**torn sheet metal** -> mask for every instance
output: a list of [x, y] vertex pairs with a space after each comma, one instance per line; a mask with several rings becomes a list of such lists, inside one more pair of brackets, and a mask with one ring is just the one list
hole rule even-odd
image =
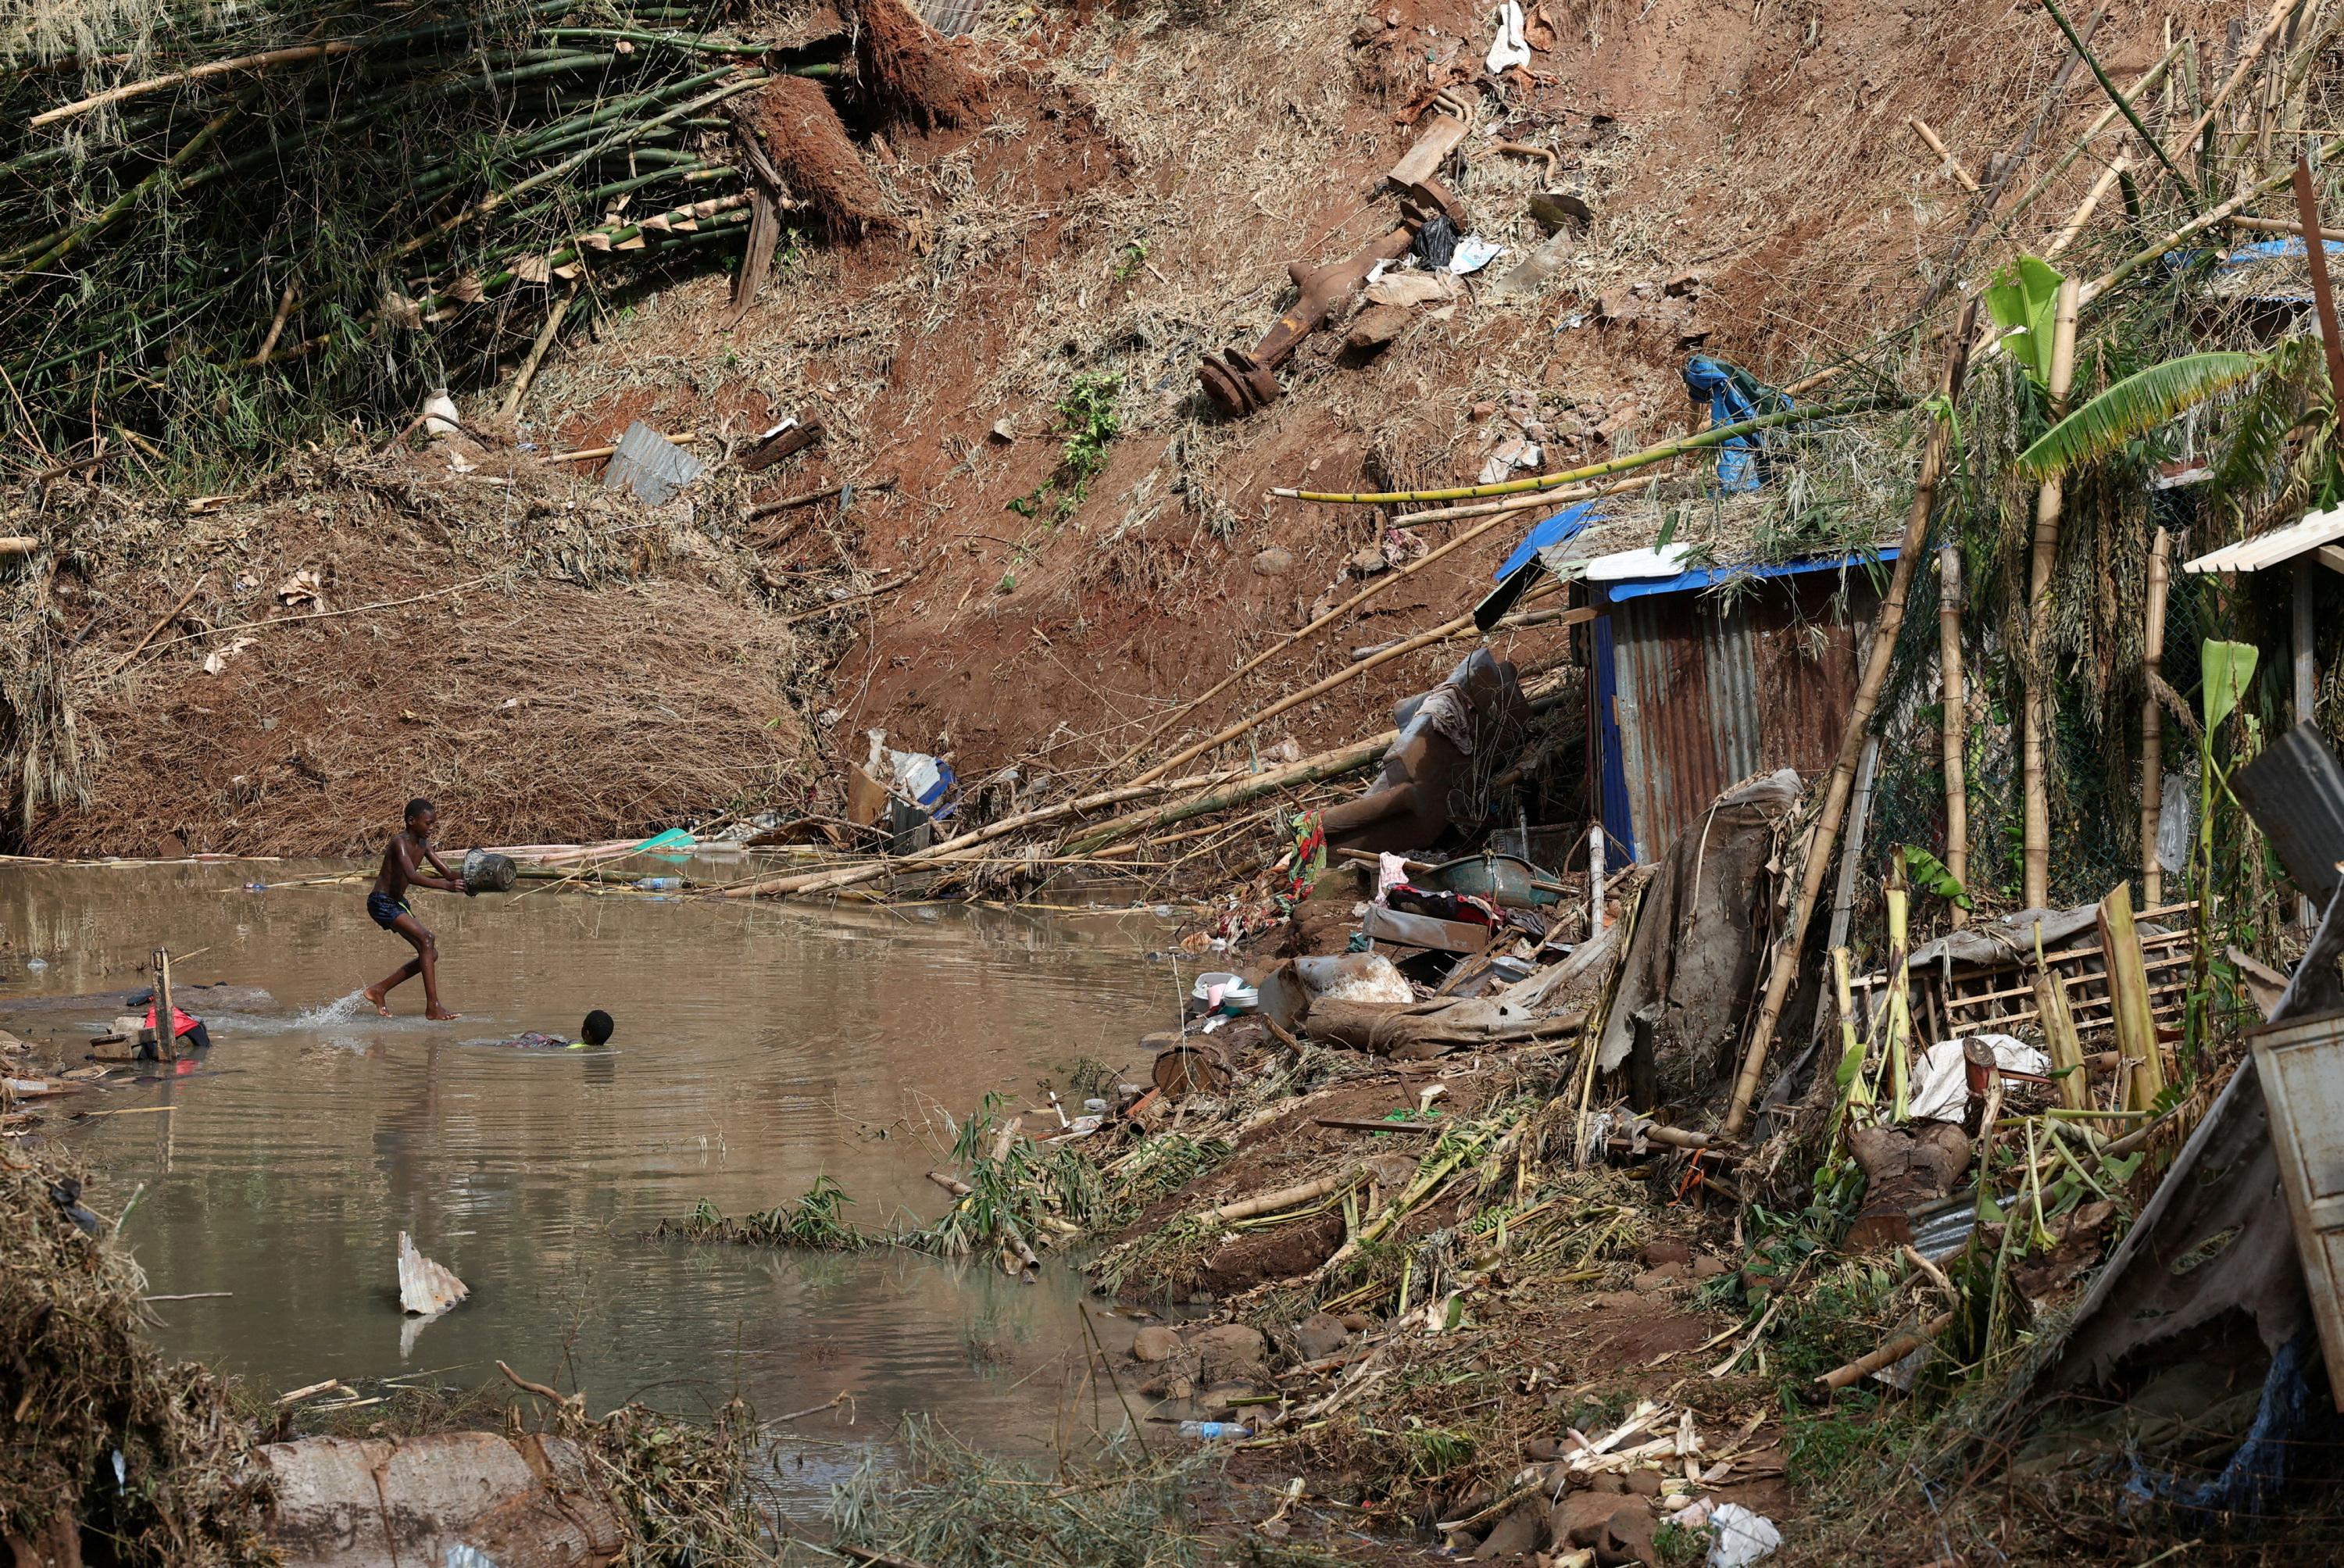
[[2344, 769], [2316, 724], [2298, 723], [2231, 778], [2232, 789], [2269, 839], [2291, 879], [2303, 893], [2324, 906], [2344, 877], [2338, 865], [2344, 858]]
[[603, 470], [602, 484], [608, 490], [629, 489], [648, 506], [662, 506], [704, 471], [707, 466], [642, 420], [631, 424], [619, 441], [616, 451]]

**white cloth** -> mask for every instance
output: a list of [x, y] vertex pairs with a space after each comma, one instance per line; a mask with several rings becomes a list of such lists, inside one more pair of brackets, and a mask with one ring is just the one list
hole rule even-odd
[[1962, 1121], [1966, 1114], [1969, 1098], [1965, 1045], [1969, 1038], [1990, 1046], [2001, 1070], [2043, 1075], [2050, 1071], [2050, 1059], [2043, 1050], [2006, 1035], [1984, 1034], [1939, 1042], [1922, 1054], [1907, 1104], [1913, 1120]]
[[1532, 55], [1524, 39], [1524, 16], [1517, 0], [1506, 0], [1497, 10], [1497, 33], [1485, 62], [1488, 73], [1495, 75], [1530, 63]]
[[1783, 1542], [1780, 1532], [1771, 1520], [1736, 1503], [1719, 1503], [1709, 1518], [1714, 1535], [1707, 1559], [1708, 1568], [1744, 1568], [1776, 1551]]

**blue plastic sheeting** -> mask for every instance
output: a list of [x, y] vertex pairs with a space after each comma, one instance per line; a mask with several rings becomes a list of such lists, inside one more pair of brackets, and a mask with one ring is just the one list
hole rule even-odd
[[1497, 571], [1493, 579], [1501, 582], [1533, 559], [1539, 551], [1567, 541], [1596, 520], [1597, 502], [1585, 501], [1565, 508], [1536, 523]]
[[1698, 568], [1664, 579], [1610, 582], [1601, 585], [1611, 602], [1652, 595], [1699, 591], [1721, 582], [1775, 578], [1824, 571], [1836, 571], [1874, 559], [1891, 562], [1900, 554], [1901, 545], [1884, 546], [1873, 555], [1853, 554], [1752, 567]]
[[2199, 1481], [2150, 1468], [2137, 1453], [2128, 1455], [2133, 1475], [2126, 1487], [2127, 1510], [2158, 1501], [2168, 1502], [2200, 1523], [2230, 1515], [2252, 1520], [2271, 1517], [2288, 1480], [2290, 1452], [2298, 1448], [2320, 1449], [2329, 1444], [2307, 1442], [2314, 1419], [2313, 1395], [2304, 1367], [2319, 1364], [2316, 1337], [2308, 1330], [2279, 1349], [2267, 1374], [2256, 1417], [2246, 1437], [2219, 1473]]
[[[1690, 396], [1709, 399], [1713, 428], [1738, 423], [1793, 407], [1792, 400], [1734, 367], [1704, 356], [1690, 356], [1682, 375]], [[1757, 436], [1746, 435], [1732, 438], [1719, 449], [1718, 478], [1726, 491], [1743, 491], [1759, 489], [1763, 480], [1764, 462]]]
[[1607, 866], [1615, 870], [1637, 864], [1635, 827], [1624, 772], [1624, 749], [1617, 721], [1618, 666], [1610, 615], [1598, 615], [1592, 623], [1597, 710], [1594, 718], [1599, 761], [1601, 814], [1606, 837], [1605, 855]]
[[[2242, 244], [2222, 255], [2215, 267], [2218, 274], [2232, 274], [2278, 260], [2307, 258], [2307, 248], [2300, 236]], [[2314, 302], [2308, 283], [2281, 290], [2258, 290], [2248, 297], [2268, 302], [2306, 304]], [[2206, 256], [2205, 251], [2176, 252], [2167, 259], [2168, 267], [2177, 270]], [[2344, 242], [2329, 239], [2322, 243], [2330, 260], [2344, 260]]]

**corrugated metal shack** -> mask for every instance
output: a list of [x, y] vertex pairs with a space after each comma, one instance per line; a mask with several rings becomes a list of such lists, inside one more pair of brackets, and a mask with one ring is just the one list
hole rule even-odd
[[1603, 824], [1620, 862], [1654, 863], [1724, 789], [1755, 774], [1787, 766], [1812, 781], [1834, 765], [1860, 675], [1860, 649], [1878, 604], [1878, 591], [1864, 557], [1835, 557], [1753, 568], [1671, 571], [1668, 551], [1636, 551], [1587, 560], [1582, 577], [1591, 608], [1591, 776], [1600, 779]]

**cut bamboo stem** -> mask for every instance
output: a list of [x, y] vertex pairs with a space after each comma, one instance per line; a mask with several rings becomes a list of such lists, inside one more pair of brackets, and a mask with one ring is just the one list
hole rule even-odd
[[1892, 1365], [1933, 1340], [1951, 1325], [1955, 1314], [1949, 1310], [1929, 1320], [1915, 1330], [1894, 1336], [1869, 1354], [1817, 1377], [1814, 1381], [1824, 1391], [1836, 1391], [1852, 1385]]
[[[1968, 869], [1965, 756], [1967, 713], [1964, 658], [1961, 642], [1961, 561], [1958, 544], [1948, 542], [1939, 548], [1940, 598], [1939, 619], [1943, 720], [1941, 723], [1946, 824], [1946, 869], [1966, 891]], [[1951, 922], [1955, 928], [1967, 925], [1967, 912], [1957, 900], [1951, 907]]]
[[1974, 196], [1979, 193], [1980, 186], [1955, 157], [1932, 126], [1916, 117], [1907, 116], [1907, 125], [1933, 155], [1939, 159], [1945, 168], [1966, 193]]
[[243, 71], [263, 71], [278, 66], [320, 60], [353, 52], [360, 46], [348, 40], [287, 47], [232, 58], [117, 86], [35, 115], [27, 123], [29, 128], [36, 128], [164, 88]]
[[1206, 1219], [1225, 1222], [1280, 1211], [1329, 1196], [1344, 1186], [1345, 1178], [1339, 1175], [1318, 1179], [1311, 1181], [1220, 1205], [1206, 1211]]
[[2066, 1001], [2065, 980], [2049, 967], [2046, 959], [2038, 925], [2036, 931], [2036, 973], [2034, 982], [2040, 1025], [2054, 1068], [2059, 1072], [2057, 1086], [2063, 1107], [2071, 1110], [2088, 1109], [2088, 1088], [2078, 1034]]
[[1951, 412], [1959, 398], [1976, 317], [1976, 299], [1967, 301], [1954, 334], [1941, 383], [1942, 400], [1925, 450], [1897, 559], [1877, 618], [1866, 668], [1844, 733], [1788, 922], [1773, 954], [1773, 964], [1740, 1070], [1723, 1129], [1728, 1138], [1738, 1134], [1745, 1124], [1767, 1054], [1805, 949], [1806, 931], [1816, 905], [1853, 789], [1854, 775], [1886, 678], [1915, 570], [1925, 542], [1951, 436]]
[[572, 279], [565, 294], [551, 306], [501, 405], [500, 413], [506, 420], [517, 417], [526, 394], [561, 327], [563, 318], [579, 292], [580, 283]]
[[[2064, 492], [2063, 481], [2056, 476], [2044, 481], [2038, 490], [2030, 571], [2029, 623], [2022, 743], [2023, 839], [2023, 897], [2026, 908], [2045, 908], [2048, 902], [2049, 829], [2045, 770], [2051, 700], [2049, 674], [2044, 666], [2044, 642], [2048, 624], [2050, 587], [2056, 563]], [[2076, 319], [2081, 294], [2076, 279], [2064, 279], [2056, 300], [2052, 361], [2046, 387], [2052, 421], [2064, 417], [2073, 378]]]
[[2164, 652], [2169, 578], [2170, 537], [2161, 526], [2155, 532], [2147, 572], [2141, 750], [2140, 843], [2145, 903], [2153, 907], [2163, 902], [2163, 871], [2157, 849], [2163, 799], [2162, 732], [2163, 713], [2157, 693]]
[[2166, 1083], [2142, 951], [2127, 885], [2119, 885], [2100, 902], [2097, 918], [2120, 1069], [2126, 1071], [2124, 1109], [2151, 1111]]

